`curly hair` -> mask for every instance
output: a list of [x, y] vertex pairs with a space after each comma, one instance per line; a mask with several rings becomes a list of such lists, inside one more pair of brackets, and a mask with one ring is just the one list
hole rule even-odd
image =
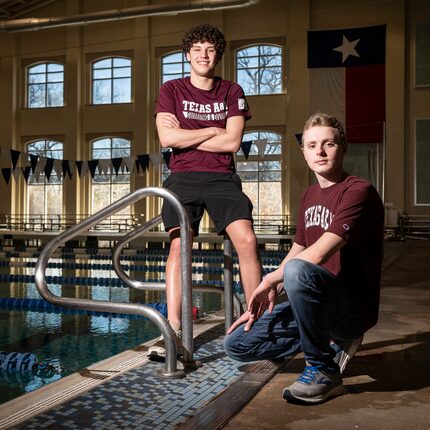
[[311, 128], [317, 126], [324, 126], [333, 128], [338, 131], [339, 140], [339, 144], [345, 144], [346, 140], [345, 137], [345, 133], [343, 128], [341, 124], [336, 117], [324, 113], [318, 112], [309, 117], [304, 126], [302, 137], [302, 141], [301, 143], [303, 146], [303, 136], [306, 131]]
[[218, 61], [222, 58], [225, 49], [226, 43], [223, 33], [217, 28], [211, 25], [207, 24], [196, 26], [187, 31], [184, 36], [182, 42], [182, 48], [185, 54], [190, 52], [191, 47], [196, 43], [201, 42], [208, 42], [214, 44], [216, 51]]

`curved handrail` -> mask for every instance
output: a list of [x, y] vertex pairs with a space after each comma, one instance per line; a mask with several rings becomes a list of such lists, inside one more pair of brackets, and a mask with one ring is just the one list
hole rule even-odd
[[[181, 229], [180, 233], [183, 252], [181, 260], [181, 281], [183, 296], [183, 300], [188, 301], [187, 315], [190, 321], [192, 317], [191, 288], [191, 256], [189, 216], [178, 199], [173, 193], [165, 189], [152, 187], [148, 187], [137, 190], [122, 198], [83, 221], [71, 227], [57, 236], [44, 247], [40, 254], [35, 267], [35, 281], [37, 289], [43, 298], [51, 303], [69, 308], [136, 315], [140, 315], [148, 318], [156, 324], [164, 337], [166, 345], [166, 359], [164, 372], [158, 372], [163, 376], [173, 378], [185, 376], [184, 371], [177, 371], [177, 354], [174, 333], [168, 321], [157, 311], [141, 304], [102, 301], [100, 300], [80, 299], [56, 296], [48, 289], [45, 273], [49, 259], [58, 247], [82, 232], [88, 230], [107, 217], [145, 197], [153, 195], [164, 198], [169, 201], [178, 213]], [[184, 269], [188, 266], [188, 270]]]

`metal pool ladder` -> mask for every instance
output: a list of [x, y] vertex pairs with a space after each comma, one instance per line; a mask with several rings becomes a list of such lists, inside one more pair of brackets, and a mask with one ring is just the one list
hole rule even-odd
[[[147, 196], [158, 196], [169, 201], [178, 213], [180, 226], [181, 256], [181, 275], [182, 309], [184, 358], [184, 362], [193, 363], [192, 307], [191, 258], [190, 224], [188, 214], [176, 196], [165, 188], [147, 187], [135, 191], [122, 198], [79, 223], [62, 232], [47, 244], [40, 253], [35, 269], [35, 281], [38, 291], [45, 300], [59, 306], [74, 309], [126, 314], [143, 316], [155, 323], [164, 337], [166, 346], [166, 357], [164, 369], [160, 369], [156, 372], [161, 376], [168, 378], [180, 378], [185, 376], [185, 372], [177, 368], [177, 351], [174, 333], [166, 318], [153, 308], [140, 304], [63, 297], [54, 295], [47, 286], [45, 274], [49, 259], [61, 245], [93, 227], [101, 221]], [[160, 220], [156, 218], [138, 229], [140, 234], [153, 227], [155, 220]]]

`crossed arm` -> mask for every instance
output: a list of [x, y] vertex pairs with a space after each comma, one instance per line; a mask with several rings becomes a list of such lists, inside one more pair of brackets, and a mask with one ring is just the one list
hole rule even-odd
[[252, 325], [263, 313], [267, 309], [271, 313], [275, 305], [276, 299], [283, 289], [283, 274], [286, 263], [292, 259], [301, 259], [317, 265], [323, 264], [346, 243], [341, 237], [333, 233], [326, 232], [311, 246], [305, 247], [294, 242], [291, 249], [288, 254], [276, 270], [266, 275], [253, 293], [249, 302], [247, 311], [229, 328], [228, 333], [232, 332], [239, 326], [245, 323], [244, 331], [249, 331]]
[[182, 129], [180, 124], [175, 115], [165, 112], [159, 112], [156, 117], [156, 124], [161, 146], [166, 148], [168, 147], [181, 149], [192, 148], [209, 152], [214, 152], [218, 153], [225, 152], [237, 152], [240, 147], [245, 124], [245, 119], [241, 116], [236, 116], [228, 118], [226, 124], [226, 128], [210, 127], [192, 130], [188, 129]]

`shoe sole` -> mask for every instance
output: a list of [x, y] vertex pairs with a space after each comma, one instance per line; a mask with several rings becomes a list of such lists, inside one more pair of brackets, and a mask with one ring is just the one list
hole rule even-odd
[[283, 398], [288, 401], [293, 403], [316, 404], [321, 403], [329, 399], [343, 394], [344, 387], [345, 386], [341, 385], [323, 395], [315, 397], [302, 397], [293, 395], [289, 389], [285, 388], [283, 391]]

